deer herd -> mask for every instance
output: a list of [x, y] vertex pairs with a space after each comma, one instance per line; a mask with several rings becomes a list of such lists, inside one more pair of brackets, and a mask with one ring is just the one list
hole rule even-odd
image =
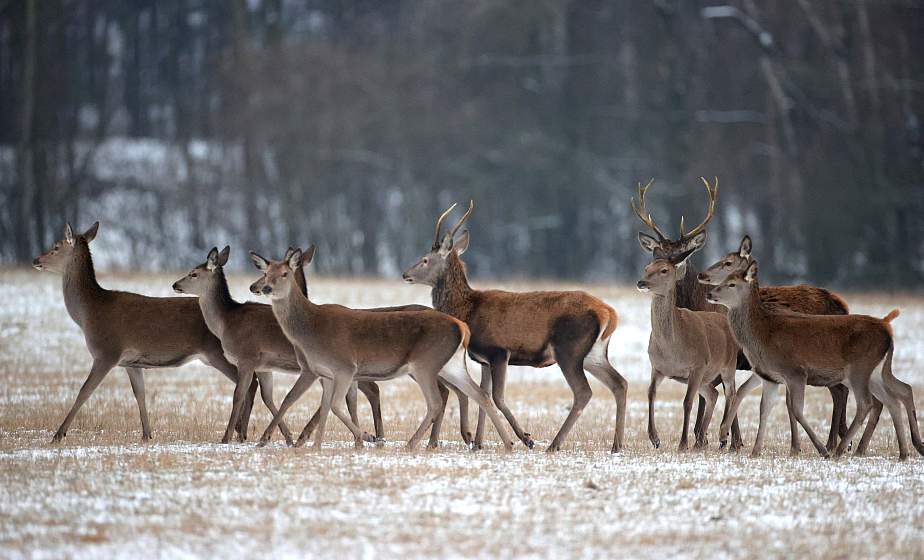
[[[89, 245], [98, 233], [98, 222], [81, 234], [66, 225], [64, 238], [33, 262], [35, 268], [62, 274], [65, 308], [83, 332], [93, 362], [89, 374], [52, 441], [62, 440], [78, 411], [113, 367], [125, 367], [138, 405], [144, 441], [152, 437], [145, 401], [144, 369], [177, 366], [197, 357], [235, 383], [231, 412], [222, 441], [247, 438], [250, 413], [257, 389], [273, 417], [259, 441], [264, 446], [277, 428], [289, 445], [301, 445], [314, 435], [314, 447], [321, 447], [330, 411], [350, 430], [356, 447], [385, 441], [378, 382], [407, 375], [421, 388], [427, 412], [406, 446], [414, 449], [429, 429], [428, 447], [436, 447], [450, 390], [459, 400], [461, 439], [474, 450], [483, 446], [486, 417], [490, 419], [506, 451], [513, 449], [507, 426], [528, 449], [535, 445], [504, 399], [508, 364], [538, 368], [558, 364], [573, 394], [572, 408], [546, 450], [558, 451], [592, 396], [587, 371], [611, 391], [617, 404], [611, 452], [620, 452], [625, 444], [628, 381], [611, 365], [608, 348], [619, 319], [614, 308], [584, 291], [512, 292], [471, 288], [461, 257], [469, 246], [469, 231], [459, 231], [474, 210], [474, 203], [445, 234], [442, 226], [455, 204], [439, 216], [430, 250], [402, 274], [405, 281], [431, 287], [432, 308], [420, 305], [364, 309], [312, 302], [303, 269], [311, 262], [316, 249], [289, 248], [278, 262], [250, 252], [250, 258], [262, 275], [249, 290], [269, 300], [269, 304], [234, 301], [224, 271], [231, 248], [212, 249], [204, 261], [172, 285], [176, 292], [197, 297], [153, 297], [104, 289], [96, 280]], [[694, 401], [698, 404], [693, 430], [693, 448], [707, 447], [709, 429], [721, 384], [725, 397], [718, 437], [721, 447], [743, 448], [737, 418], [738, 407], [748, 393], [761, 384], [759, 427], [751, 455], [761, 454], [771, 410], [784, 385], [791, 432], [790, 453], [800, 453], [800, 426], [823, 457], [843, 455], [866, 422], [854, 454], [864, 455], [884, 406], [892, 417], [901, 460], [910, 454], [901, 416], [904, 407], [915, 451], [924, 456], [911, 387], [892, 375], [894, 310], [882, 318], [850, 314], [844, 299], [825, 289], [807, 285], [760, 287], [750, 238], [703, 272], [696, 271], [689, 258], [706, 244], [706, 227], [714, 215], [718, 184], [703, 180], [709, 201], [704, 221], [687, 232], [681, 219], [679, 237], [673, 240], [660, 229], [645, 204], [649, 185], [639, 187], [635, 213], [654, 236], [639, 232], [639, 243], [652, 257], [637, 285], [651, 296], [651, 332], [649, 340], [648, 437], [655, 449], [662, 444], [654, 421], [657, 388], [666, 377], [686, 384], [679, 450], [686, 450]], [[832, 397], [831, 428], [826, 442], [821, 442], [803, 413], [805, 386], [827, 387]], [[321, 406], [295, 440], [284, 415], [318, 379], [322, 387]], [[296, 381], [277, 409], [273, 396], [273, 372], [297, 375]], [[371, 405], [375, 435], [366, 434], [358, 425], [357, 393], [362, 392]], [[480, 407], [475, 433], [469, 431], [468, 399]], [[857, 408], [851, 422], [847, 422], [847, 399], [852, 394]], [[753, 370], [753, 375], [737, 387], [736, 370]], [[471, 377], [475, 362], [481, 366], [480, 387]]]

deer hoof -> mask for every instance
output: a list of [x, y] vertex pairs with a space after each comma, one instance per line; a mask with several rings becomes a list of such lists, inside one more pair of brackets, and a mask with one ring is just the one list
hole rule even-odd
[[374, 444], [378, 447], [382, 447], [385, 445], [386, 439], [383, 437], [375, 437], [373, 441]]
[[480, 442], [475, 442], [473, 441], [470, 445], [471, 452], [472, 451], [479, 451], [483, 449], [483, 444]]
[[365, 431], [362, 435], [362, 441], [363, 441], [371, 443], [375, 443], [376, 439], [375, 436], [372, 435], [366, 432]]
[[[257, 444], [257, 447], [261, 448], [265, 447], [269, 443], [269, 439], [267, 439], [261, 438]], [[293, 446], [291, 440], [287, 442], [289, 446]]]
[[534, 440], [531, 438], [531, 434], [529, 433], [524, 433], [523, 443], [530, 449], [534, 448], [535, 444]]
[[723, 439], [724, 440], [720, 440], [719, 444], [719, 448], [721, 449], [725, 449], [728, 444], [728, 441]]
[[54, 434], [54, 435], [52, 439], [52, 443], [59, 443], [63, 440], [67, 433], [59, 431]]

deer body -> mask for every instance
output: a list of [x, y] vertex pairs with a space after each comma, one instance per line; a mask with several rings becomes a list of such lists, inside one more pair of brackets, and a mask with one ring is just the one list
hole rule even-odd
[[[482, 366], [482, 389], [491, 390], [495, 405], [503, 413], [519, 439], [530, 449], [534, 444], [531, 435], [523, 430], [505, 402], [506, 369], [508, 364], [544, 367], [558, 363], [574, 395], [572, 408], [547, 450], [557, 451], [592, 396], [584, 370], [586, 369], [608, 387], [617, 401], [617, 417], [612, 452], [618, 452], [622, 446], [625, 422], [627, 382], [609, 363], [607, 345], [617, 322], [617, 312], [600, 300], [584, 292], [541, 292], [515, 293], [497, 290], [475, 290], [469, 285], [460, 256], [467, 248], [469, 239], [467, 230], [454, 240], [455, 234], [473, 210], [473, 203], [463, 218], [440, 240], [441, 223], [452, 209], [446, 210], [437, 222], [435, 239], [431, 251], [402, 275], [410, 283], [421, 283], [431, 286], [433, 307], [464, 322], [471, 329], [470, 353]], [[480, 445], [483, 435], [484, 418], [480, 414], [474, 445]]]
[[[487, 410], [506, 448], [510, 448], [510, 440], [486, 394], [477, 387], [468, 375], [465, 360], [469, 332], [464, 323], [434, 310], [377, 312], [351, 309], [335, 304], [317, 305], [294, 288], [291, 272], [302, 252], [297, 250], [288, 262], [274, 263], [253, 255], [254, 260], [265, 273], [250, 289], [254, 292], [271, 296], [273, 313], [286, 336], [298, 350], [302, 376], [284, 402], [274, 421], [282, 416], [293, 393], [306, 375], [320, 375], [324, 391], [315, 437], [315, 447], [321, 446], [328, 411], [332, 410], [354, 435], [358, 447], [362, 446], [362, 435], [358, 428], [343, 412], [339, 404], [350, 384], [357, 378], [379, 381], [409, 374], [420, 386], [427, 403], [427, 413], [418, 429], [408, 442], [408, 448], [415, 448], [425, 430], [441, 417], [443, 404], [439, 384], [440, 377], [450, 383]], [[300, 442], [306, 440], [314, 427], [310, 422], [299, 438]], [[301, 360], [310, 356], [311, 366]]]
[[[738, 349], [724, 315], [714, 312], [690, 310], [676, 306], [677, 281], [684, 274], [683, 267], [675, 267], [667, 260], [658, 259], [647, 265], [644, 279], [638, 282], [639, 289], [653, 292], [651, 308], [651, 332], [648, 349], [651, 366], [651, 381], [648, 392], [649, 406], [648, 432], [651, 443], [658, 449], [660, 442], [654, 418], [654, 404], [658, 385], [666, 377], [688, 384], [684, 403], [684, 418], [679, 450], [685, 450], [688, 445], [688, 430], [693, 401], [698, 394], [706, 400], [706, 406], [696, 428], [696, 447], [706, 446], [708, 428], [717, 398], [717, 392], [712, 381], [718, 379], [724, 384], [728, 401], [736, 394], [735, 367]], [[727, 428], [732, 418], [727, 407], [722, 427]]]
[[[214, 367], [236, 384], [238, 377], [237, 370], [224, 356], [220, 341], [209, 331], [195, 302], [186, 298], [161, 298], [104, 289], [96, 280], [89, 245], [97, 234], [98, 222], [83, 234], [76, 234], [67, 226], [64, 240], [57, 242], [50, 251], [35, 259], [33, 265], [40, 270], [50, 270], [61, 273], [65, 305], [70, 316], [81, 329], [93, 361], [90, 374], [80, 390], [74, 404], [54, 436], [54, 442], [63, 439], [76, 414], [113, 367], [122, 366], [128, 373], [140, 412], [144, 441], [152, 437], [146, 408], [143, 369], [177, 366], [197, 358]], [[243, 438], [246, 434], [246, 414], [239, 428]]]
[[[824, 386], [845, 384], [853, 394], [858, 411], [834, 452], [836, 456], [842, 455], [850, 441], [878, 400], [888, 407], [894, 422], [902, 459], [908, 457], [907, 437], [901, 426], [901, 403], [906, 407], [914, 447], [924, 456], [924, 448], [918, 431], [911, 387], [892, 376], [891, 361], [894, 346], [889, 322], [898, 314], [897, 309], [883, 319], [860, 315], [810, 315], [772, 310], [762, 303], [757, 278], [757, 262], [752, 260], [745, 273], [733, 273], [721, 284], [710, 291], [710, 300], [729, 307], [728, 321], [735, 338], [761, 376], [786, 385], [788, 409], [805, 430], [820, 455], [827, 457], [829, 453], [802, 416], [805, 384]], [[871, 423], [857, 452], [862, 453], [874, 427]], [[761, 429], [766, 420], [762, 410]]]

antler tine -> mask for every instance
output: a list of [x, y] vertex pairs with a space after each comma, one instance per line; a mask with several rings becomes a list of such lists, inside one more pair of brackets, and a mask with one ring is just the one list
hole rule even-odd
[[643, 187], [639, 181], [638, 186], [639, 203], [637, 207], [634, 197], [631, 200], [631, 204], [633, 209], [640, 220], [658, 235], [661, 240], [663, 240], [667, 237], [663, 234], [654, 221], [651, 215], [647, 210], [645, 200], [645, 196], [649, 187], [654, 183], [654, 178], [653, 178]]
[[454, 237], [455, 234], [463, 224], [470, 216], [474, 209], [474, 204], [473, 200], [470, 200], [470, 204], [469, 208], [459, 221], [456, 224], [451, 231], [450, 237]]
[[436, 223], [434, 243], [433, 242], [434, 248], [440, 244], [440, 233], [442, 224], [445, 219], [454, 209], [457, 205], [457, 203], [454, 203], [440, 215]]
[[715, 205], [717, 196], [718, 180], [715, 176], [713, 185], [710, 185], [708, 181], [704, 177], [700, 177], [707, 191], [709, 199], [706, 216], [703, 221], [685, 236], [691, 236], [696, 235], [704, 231], [706, 226], [711, 220], [714, 214]]

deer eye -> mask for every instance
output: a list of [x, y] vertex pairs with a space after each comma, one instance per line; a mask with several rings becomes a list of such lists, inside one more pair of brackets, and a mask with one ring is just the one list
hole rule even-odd
[[732, 263], [730, 261], [726, 261], [724, 264], [724, 266], [728, 267], [732, 266]]
[[428, 257], [424, 257], [422, 260], [422, 262], [424, 265], [428, 264], [429, 260]]
[[736, 284], [734, 283], [729, 283], [728, 286], [732, 288], [736, 286]]
[[190, 277], [193, 278], [197, 278], [198, 276], [198, 274], [194, 272], [190, 274]]
[[288, 272], [283, 272], [282, 275], [283, 278], [287, 278], [288, 276]]
[[661, 270], [661, 274], [667, 274], [668, 270], [666, 268]]

